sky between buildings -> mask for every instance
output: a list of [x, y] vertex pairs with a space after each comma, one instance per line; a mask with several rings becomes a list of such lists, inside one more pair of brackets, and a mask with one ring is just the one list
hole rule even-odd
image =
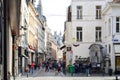
[[42, 1], [43, 15], [45, 15], [46, 16], [47, 22], [48, 27], [51, 29], [52, 33], [55, 31], [57, 31], [57, 33], [61, 32], [63, 35], [64, 27], [64, 23], [66, 20], [67, 8], [70, 4], [71, 0], [42, 0], [41, 3]]

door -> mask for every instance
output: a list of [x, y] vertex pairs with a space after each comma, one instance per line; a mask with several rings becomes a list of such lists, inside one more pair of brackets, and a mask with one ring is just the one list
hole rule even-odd
[[115, 68], [116, 74], [120, 74], [120, 56], [116, 56], [115, 59]]

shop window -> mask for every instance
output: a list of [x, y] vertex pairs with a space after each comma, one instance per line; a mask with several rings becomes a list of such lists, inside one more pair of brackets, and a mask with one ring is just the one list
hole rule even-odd
[[120, 71], [120, 56], [116, 56], [116, 71]]

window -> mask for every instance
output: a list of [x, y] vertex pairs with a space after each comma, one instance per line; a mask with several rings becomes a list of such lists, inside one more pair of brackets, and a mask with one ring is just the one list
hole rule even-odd
[[101, 40], [101, 27], [96, 27], [96, 35], [95, 33], [96, 38], [96, 42], [102, 41]]
[[101, 6], [96, 6], [96, 19], [101, 19]]
[[115, 50], [116, 55], [118, 53], [120, 53], [120, 45], [116, 44], [115, 46], [114, 44]]
[[77, 37], [77, 41], [82, 41], [82, 27], [77, 27], [77, 35], [76, 33]]
[[77, 6], [77, 19], [82, 19], [82, 6]]
[[120, 17], [116, 17], [116, 33], [120, 33]]
[[109, 53], [111, 53], [111, 45], [109, 43]]

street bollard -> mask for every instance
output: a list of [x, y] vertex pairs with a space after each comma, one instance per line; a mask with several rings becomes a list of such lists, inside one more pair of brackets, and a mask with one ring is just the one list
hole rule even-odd
[[118, 76], [116, 76], [116, 80], [118, 80]]

